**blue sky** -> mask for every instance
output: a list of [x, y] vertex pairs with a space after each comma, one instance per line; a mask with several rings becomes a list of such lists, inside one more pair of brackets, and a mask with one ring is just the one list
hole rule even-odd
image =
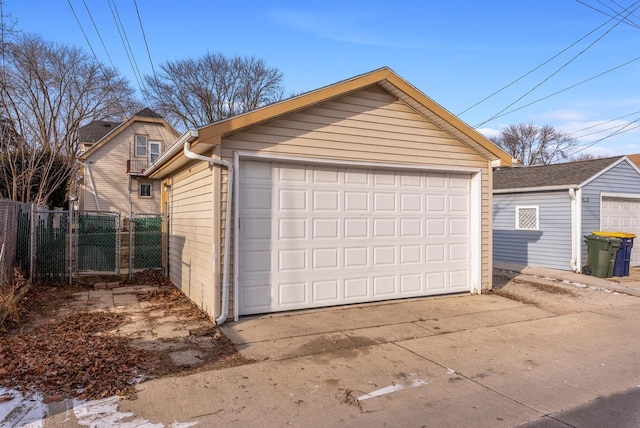
[[[209, 50], [227, 55], [253, 55], [282, 70], [287, 94], [305, 92], [388, 65], [417, 88], [487, 136], [496, 135], [505, 125], [521, 123], [548, 124], [576, 136], [584, 152], [599, 155], [640, 153], [640, 78], [640, 2], [633, 0], [566, 0], [400, 1], [394, 2], [350, 1], [305, 1], [136, 0], [152, 61], [157, 68], [164, 61], [200, 56]], [[4, 12], [17, 19], [17, 30], [42, 34], [48, 40], [79, 46], [91, 52], [69, 4], [73, 7], [99, 60], [114, 65], [138, 87], [110, 8], [115, 4], [141, 75], [152, 71], [134, 0], [4, 0]], [[472, 109], [467, 109], [560, 53], [556, 58]], [[625, 8], [632, 12], [622, 24], [605, 14], [616, 15]], [[620, 128], [627, 125], [627, 131], [586, 147]], [[105, 50], [87, 12], [87, 6], [105, 45]]]

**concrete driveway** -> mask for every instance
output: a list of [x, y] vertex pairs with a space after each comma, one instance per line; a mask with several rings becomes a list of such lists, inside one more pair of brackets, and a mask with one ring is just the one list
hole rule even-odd
[[[109, 420], [110, 425], [136, 422], [136, 426], [170, 427], [201, 426], [293, 426], [316, 427], [336, 426], [479, 427], [511, 427], [528, 422], [537, 427], [588, 427], [597, 417], [582, 422], [571, 409], [615, 402], [619, 395], [624, 406], [635, 403], [628, 411], [608, 412], [609, 426], [638, 426], [637, 400], [640, 381], [640, 299], [629, 295], [611, 299], [612, 304], [581, 312], [559, 315], [536, 306], [490, 295], [474, 296], [467, 295], [345, 307], [248, 318], [222, 326], [224, 331], [245, 355], [256, 360], [254, 364], [140, 383], [137, 400], [122, 400], [116, 405], [122, 421]], [[48, 418], [45, 426], [78, 426], [69, 411]], [[596, 401], [611, 394], [614, 399]]]

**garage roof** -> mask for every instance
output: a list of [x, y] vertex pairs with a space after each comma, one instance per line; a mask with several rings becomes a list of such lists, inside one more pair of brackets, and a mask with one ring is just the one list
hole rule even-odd
[[[201, 154], [210, 151], [212, 147], [221, 143], [222, 138], [249, 128], [310, 107], [363, 89], [374, 85], [378, 85], [408, 105], [420, 114], [440, 127], [490, 160], [496, 161], [502, 166], [510, 166], [513, 158], [474, 129], [421, 92], [386, 66], [377, 70], [364, 74], [240, 115], [204, 126], [197, 130], [197, 137], [191, 145], [191, 150]], [[186, 164], [189, 160], [181, 156], [182, 145], [184, 141], [194, 139], [195, 132], [188, 131], [146, 172], [149, 177], [158, 178]]]
[[493, 187], [495, 193], [503, 193], [548, 190], [555, 189], [564, 189], [580, 187], [624, 160], [625, 156], [604, 158], [547, 165], [539, 165], [524, 167], [498, 168], [494, 172], [494, 183]]

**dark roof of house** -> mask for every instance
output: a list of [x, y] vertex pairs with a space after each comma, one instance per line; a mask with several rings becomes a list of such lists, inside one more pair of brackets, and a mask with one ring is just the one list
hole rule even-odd
[[85, 143], [95, 143], [101, 139], [112, 130], [119, 125], [119, 122], [115, 122], [107, 121], [96, 120], [91, 122], [88, 124], [79, 128], [78, 131], [78, 141]]
[[493, 190], [529, 188], [569, 185], [579, 185], [622, 158], [622, 156], [604, 158], [564, 163], [523, 167], [500, 168], [494, 171], [493, 180]]
[[153, 118], [158, 118], [163, 119], [163, 117], [155, 112], [149, 108], [145, 108], [135, 114], [134, 116], [148, 117]]

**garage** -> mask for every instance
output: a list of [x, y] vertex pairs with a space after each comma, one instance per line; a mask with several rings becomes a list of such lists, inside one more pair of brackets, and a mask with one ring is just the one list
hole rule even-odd
[[239, 169], [239, 271], [238, 275], [240, 315], [459, 292], [470, 291], [470, 174], [397, 170], [243, 160]]
[[144, 174], [150, 178], [162, 180], [163, 210], [168, 213], [168, 271], [171, 281], [219, 323], [247, 315], [455, 293], [481, 293], [492, 288], [492, 239], [491, 196], [493, 168], [511, 164], [511, 156], [393, 72], [385, 67], [186, 132]]
[[[621, 231], [633, 233], [640, 237], [640, 198], [603, 196], [602, 201], [601, 230], [606, 231]], [[640, 266], [640, 245], [634, 245], [631, 255], [630, 266]]]

